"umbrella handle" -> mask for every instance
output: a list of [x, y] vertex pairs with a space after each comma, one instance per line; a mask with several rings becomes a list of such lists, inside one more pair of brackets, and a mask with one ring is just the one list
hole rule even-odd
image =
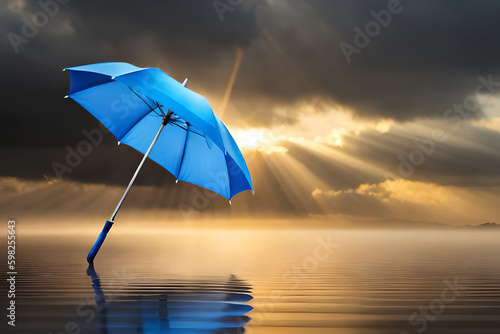
[[87, 261], [90, 263], [93, 263], [93, 261], [104, 241], [107, 235], [114, 223], [110, 221], [107, 220], [105, 224], [94, 245], [90, 251], [87, 257]]

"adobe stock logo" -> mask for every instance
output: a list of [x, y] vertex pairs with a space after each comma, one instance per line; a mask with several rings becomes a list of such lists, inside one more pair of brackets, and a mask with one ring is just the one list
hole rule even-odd
[[16, 55], [20, 52], [20, 46], [24, 44], [28, 44], [30, 40], [36, 37], [40, 29], [44, 27], [49, 23], [50, 19], [54, 17], [59, 13], [60, 5], [64, 5], [70, 2], [70, 0], [39, 0], [37, 3], [40, 9], [40, 10], [31, 15], [31, 20], [24, 16], [21, 19], [24, 24], [23, 24], [19, 35], [13, 32], [7, 33], [7, 37]]
[[387, 28], [392, 21], [392, 17], [401, 13], [404, 8], [400, 1], [401, 0], [389, 0], [387, 3], [387, 9], [383, 9], [377, 12], [373, 10], [369, 14], [375, 19], [368, 22], [364, 25], [364, 31], [358, 25], [353, 28], [355, 35], [353, 39], [353, 45], [343, 41], [338, 45], [348, 64], [352, 63], [352, 56], [355, 54], [359, 54], [370, 44], [372, 39], [376, 38], [381, 32], [383, 28]]
[[243, 2], [243, 0], [226, 0], [226, 2], [225, 2], [221, 0], [214, 0], [212, 4], [221, 22], [224, 21], [224, 13], [227, 12], [232, 12], [234, 11], [236, 7], [240, 6]]

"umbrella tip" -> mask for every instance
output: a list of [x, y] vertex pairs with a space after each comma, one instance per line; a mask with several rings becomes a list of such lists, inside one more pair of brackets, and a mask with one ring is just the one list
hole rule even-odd
[[233, 204], [232, 203], [230, 199], [229, 201], [229, 205]]
[[70, 96], [67, 95], [63, 97], [65, 98], [66, 99]]
[[178, 181], [177, 178], [175, 182], [177, 185]]
[[64, 67], [62, 70], [63, 72], [67, 70], [65, 69]]
[[182, 84], [185, 88], [186, 87], [188, 80], [188, 78], [186, 78]]
[[113, 76], [112, 75], [111, 80], [115, 80], [115, 77]]
[[252, 188], [252, 194], [255, 195], [255, 192]]
[[120, 145], [121, 143], [119, 140], [117, 144]]

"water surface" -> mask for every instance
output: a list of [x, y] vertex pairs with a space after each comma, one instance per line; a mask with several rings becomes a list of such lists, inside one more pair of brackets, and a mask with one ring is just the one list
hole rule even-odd
[[500, 233], [495, 231], [475, 232], [467, 231], [399, 231], [313, 230], [279, 231], [155, 231], [149, 234], [142, 231], [123, 233], [116, 228], [109, 236], [97, 257], [94, 268], [87, 268], [85, 257], [96, 236], [92, 234], [50, 235], [19, 234], [16, 292], [17, 314], [15, 329], [2, 322], [2, 333], [255, 333], [261, 334], [288, 333], [336, 334], [395, 333], [477, 334], [500, 333]]

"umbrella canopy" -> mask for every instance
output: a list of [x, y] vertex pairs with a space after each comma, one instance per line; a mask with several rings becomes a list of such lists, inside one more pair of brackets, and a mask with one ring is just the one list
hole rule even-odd
[[223, 123], [213, 112], [207, 100], [200, 95], [190, 90], [157, 68], [139, 68], [129, 63], [103, 63], [67, 68], [71, 78], [71, 88], [67, 96], [80, 104], [102, 123], [121, 142], [145, 154], [154, 138], [157, 131], [166, 115], [162, 110], [170, 110], [171, 114], [148, 157], [165, 168], [179, 180], [195, 184], [213, 191], [229, 199], [243, 191], [252, 189], [252, 183], [246, 163], [236, 143]]

